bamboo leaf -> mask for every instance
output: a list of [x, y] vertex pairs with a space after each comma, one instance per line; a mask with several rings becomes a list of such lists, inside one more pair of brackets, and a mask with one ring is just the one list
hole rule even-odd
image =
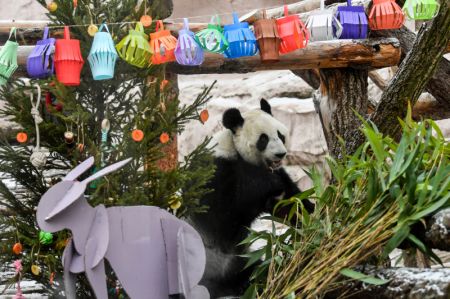
[[352, 279], [358, 280], [367, 283], [375, 285], [381, 285], [385, 284], [389, 282], [389, 280], [386, 280], [378, 278], [358, 272], [348, 268], [343, 268], [345, 269], [340, 270], [340, 274], [341, 274]]

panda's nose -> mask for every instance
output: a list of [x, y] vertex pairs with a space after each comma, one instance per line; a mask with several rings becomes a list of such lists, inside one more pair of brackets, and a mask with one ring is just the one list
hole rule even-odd
[[282, 152], [284, 153], [279, 153], [275, 154], [275, 156], [281, 159], [285, 157], [286, 153], [287, 152]]

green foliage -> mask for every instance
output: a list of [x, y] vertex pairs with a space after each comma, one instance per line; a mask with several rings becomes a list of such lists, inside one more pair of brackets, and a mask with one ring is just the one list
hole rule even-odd
[[[30, 138], [27, 145], [10, 144], [5, 139], [0, 147], [0, 170], [19, 187], [13, 192], [1, 181], [0, 186], [0, 263], [5, 271], [17, 257], [23, 260], [23, 277], [35, 280], [43, 284], [49, 293], [57, 295], [60, 289], [50, 284], [49, 277], [55, 271], [55, 281], [62, 280], [61, 255], [70, 232], [65, 231], [54, 235], [52, 244], [46, 245], [39, 243], [39, 232], [35, 220], [35, 209], [43, 193], [62, 178], [67, 171], [89, 156], [94, 156], [96, 169], [128, 157], [133, 157], [133, 161], [121, 170], [91, 184], [86, 193], [92, 205], [103, 204], [108, 206], [125, 205], [154, 205], [168, 210], [180, 217], [186, 213], [204, 212], [207, 208], [200, 205], [199, 199], [209, 190], [204, 187], [215, 171], [207, 138], [179, 164], [175, 162], [173, 167], [161, 167], [160, 161], [177, 159], [176, 152], [169, 150], [176, 147], [176, 136], [183, 131], [188, 121], [199, 119], [199, 109], [205, 106], [211, 86], [207, 88], [188, 105], [181, 105], [178, 99], [176, 83], [169, 83], [166, 88], [160, 89], [161, 82], [166, 79], [164, 66], [155, 66], [145, 69], [138, 69], [119, 59], [116, 66], [115, 79], [103, 81], [93, 81], [87, 58], [92, 42], [85, 26], [70, 27], [72, 38], [80, 39], [82, 53], [85, 60], [80, 86], [68, 87], [58, 83], [54, 78], [28, 81], [17, 79], [0, 88], [0, 96], [7, 104], [0, 113], [20, 125]], [[144, 10], [144, 4], [138, 6], [138, 0], [88, 0], [78, 1], [78, 7], [73, 15], [73, 1], [57, 0], [58, 9], [48, 15], [54, 25], [114, 23], [108, 26], [116, 43], [123, 38], [134, 25], [117, 23], [138, 21]], [[31, 149], [35, 142], [35, 126], [31, 111], [29, 92], [34, 89], [30, 84], [39, 84], [43, 93], [51, 92], [63, 107], [62, 112], [47, 106], [42, 102], [39, 109], [44, 120], [40, 125], [41, 147], [48, 148], [51, 154], [44, 168], [38, 169], [30, 163]], [[149, 1], [148, 10], [154, 19], [166, 17], [172, 12], [166, 1]], [[101, 122], [106, 118], [111, 123], [106, 144], [101, 141]], [[131, 139], [131, 131], [136, 128], [144, 131], [144, 139], [138, 143]], [[78, 292], [81, 297], [91, 297], [90, 290], [82, 278]], [[11, 249], [15, 242], [22, 243], [24, 250], [20, 256], [13, 255]], [[71, 144], [66, 144], [63, 133], [69, 130], [75, 134], [75, 141]], [[32, 263], [41, 266], [41, 273], [38, 277], [31, 274], [30, 270]], [[162, 144], [159, 138], [162, 133], [170, 135], [170, 143]], [[181, 206], [174, 211], [172, 202], [180, 202]], [[85, 145], [83, 150], [77, 149], [79, 144]], [[45, 0], [36, 0], [45, 7]], [[154, 30], [153, 25], [147, 32]]]
[[[439, 210], [450, 206], [450, 144], [446, 142], [436, 124], [430, 120], [426, 120], [421, 123], [412, 122], [410, 111], [405, 121], [400, 121], [404, 132], [399, 142], [381, 134], [373, 124], [365, 122], [362, 130], [366, 137], [366, 141], [355, 153], [340, 160], [328, 158], [328, 166], [333, 176], [333, 184], [326, 185], [321, 172], [313, 168], [308, 174], [314, 183], [313, 188], [293, 198], [280, 202], [279, 206], [291, 205], [291, 211], [286, 219], [278, 219], [270, 216], [270, 219], [284, 224], [286, 229], [280, 234], [273, 229], [271, 232], [251, 232], [249, 236], [243, 243], [248, 245], [263, 240], [266, 245], [247, 255], [252, 264], [261, 256], [263, 261], [256, 268], [253, 274], [253, 283], [247, 292], [245, 298], [288, 298], [295, 294], [301, 297], [321, 297], [340, 286], [343, 280], [350, 278], [373, 284], [381, 284], [387, 282], [353, 270], [355, 266], [370, 262], [380, 263], [386, 259], [389, 253], [406, 240], [415, 247], [439, 263], [438, 257], [414, 234], [412, 227]], [[301, 200], [308, 197], [316, 200], [316, 210], [310, 216], [302, 207]], [[292, 225], [296, 218], [298, 224]]]

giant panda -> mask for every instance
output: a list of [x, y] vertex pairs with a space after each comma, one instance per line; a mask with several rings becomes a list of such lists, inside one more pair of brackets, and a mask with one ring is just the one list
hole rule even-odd
[[[223, 115], [223, 125], [225, 129], [215, 134], [212, 139], [213, 150], [216, 169], [213, 177], [206, 187], [214, 190], [202, 198], [201, 203], [209, 207], [207, 213], [199, 213], [190, 216], [189, 221], [201, 235], [206, 248], [206, 256], [207, 262], [204, 276], [200, 284], [205, 285], [210, 292], [212, 298], [241, 295], [247, 288], [252, 268], [243, 269], [247, 259], [237, 256], [244, 253], [245, 248], [237, 245], [248, 236], [248, 229], [256, 218], [264, 212], [271, 212], [278, 198], [288, 198], [301, 192], [283, 168], [281, 163], [287, 152], [285, 144], [288, 131], [286, 127], [272, 116], [271, 107], [267, 101], [263, 99], [259, 102], [261, 108], [243, 113], [235, 108], [228, 109]], [[310, 201], [304, 201], [307, 210], [312, 211], [315, 207]]]

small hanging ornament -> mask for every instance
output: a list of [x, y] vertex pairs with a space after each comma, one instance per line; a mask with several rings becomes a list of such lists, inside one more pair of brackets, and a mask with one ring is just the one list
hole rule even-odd
[[435, 0], [406, 0], [403, 7], [403, 11], [409, 19], [416, 20], [429, 20], [435, 17], [438, 13], [440, 8], [440, 4]]
[[[113, 78], [115, 66], [118, 56], [116, 49], [115, 49], [113, 40], [105, 23], [100, 26], [100, 31], [96, 33], [94, 39], [88, 58], [94, 80], [104, 80]], [[107, 32], [101, 32], [104, 28]]]
[[404, 14], [402, 10], [398, 4], [393, 0], [373, 0], [373, 4], [368, 18], [369, 22], [369, 26], [371, 30], [397, 29], [401, 28], [404, 22], [405, 18]]
[[239, 19], [237, 13], [233, 12], [233, 24], [225, 25], [224, 28], [224, 35], [229, 44], [229, 46], [224, 52], [225, 57], [230, 58], [237, 58], [247, 56], [252, 56], [256, 54], [258, 50], [256, 38], [252, 31], [251, 31], [247, 22], [239, 22]]
[[25, 299], [25, 297], [23, 296], [20, 284], [22, 276], [22, 261], [20, 260], [15, 260], [13, 264], [15, 269], [15, 273], [18, 278], [17, 281], [17, 288], [15, 296], [14, 295], [13, 299]]
[[80, 83], [80, 76], [84, 61], [81, 54], [80, 45], [80, 41], [76, 39], [71, 39], [70, 34], [69, 27], [65, 25], [64, 30], [64, 39], [56, 39], [56, 46], [54, 60], [57, 80], [63, 84], [69, 86], [78, 86]]
[[154, 34], [150, 32], [150, 47], [153, 52], [152, 61], [153, 64], [160, 64], [174, 61], [176, 60], [175, 55], [175, 50], [177, 43], [177, 39], [173, 36], [171, 34], [169, 30], [164, 30], [164, 26], [162, 21], [158, 19]]
[[307, 19], [306, 26], [310, 33], [310, 37], [311, 41], [321, 41], [332, 40], [340, 37], [342, 33], [343, 28], [341, 24], [334, 15], [333, 11], [330, 9], [325, 9], [324, 0], [321, 0], [320, 5], [320, 11], [313, 11]]
[[276, 22], [274, 19], [267, 19], [266, 10], [263, 10], [263, 19], [256, 20], [254, 24], [255, 35], [258, 41], [259, 49], [260, 53], [261, 61], [266, 62], [275, 62], [279, 60], [279, 52], [281, 40], [280, 39]]
[[84, 151], [85, 145], [82, 143], [78, 143], [77, 146], [77, 150], [81, 153]]
[[54, 282], [55, 272], [52, 272], [50, 275], [49, 280], [49, 284], [52, 285], [53, 285]]
[[37, 276], [40, 275], [41, 271], [40, 267], [37, 265], [32, 265], [31, 267], [31, 271], [33, 275]]
[[73, 0], [73, 14], [71, 15], [75, 16], [78, 4], [78, 0]]
[[177, 62], [181, 65], [188, 65], [192, 66], [201, 65], [204, 60], [204, 56], [203, 51], [200, 45], [196, 42], [194, 33], [189, 30], [189, 26], [188, 19], [184, 17], [184, 28], [179, 31], [178, 41], [177, 42], [175, 51], [175, 55]]
[[222, 54], [228, 47], [228, 42], [225, 37], [223, 33], [223, 29], [220, 24], [220, 19], [218, 15], [214, 15], [211, 19], [210, 23], [208, 24], [207, 28], [200, 31], [195, 35], [197, 41], [204, 50], [210, 52]]
[[367, 37], [368, 29], [368, 21], [365, 12], [364, 6], [351, 6], [351, 0], [347, 0], [347, 6], [339, 6], [337, 11], [336, 16], [340, 22], [343, 27], [343, 31], [339, 39], [363, 39]]
[[[5, 44], [2, 47], [0, 51], [0, 86], [7, 83], [7, 81], [15, 71], [18, 67], [17, 58], [18, 44], [16, 40], [16, 29], [14, 26], [10, 31], [9, 37]], [[14, 40], [16, 41], [11, 41], [11, 38], [14, 33]]]
[[172, 210], [177, 210], [181, 207], [182, 203], [181, 204], [181, 199], [178, 195], [174, 195], [170, 197], [169, 201], [169, 205]]
[[144, 137], [144, 133], [143, 131], [138, 129], [134, 129], [132, 132], [132, 139], [137, 142], [138, 142], [142, 141]]
[[51, 113], [51, 112], [55, 112], [51, 109], [53, 109], [60, 112], [60, 110], [61, 112], [63, 107], [61, 103], [59, 103], [54, 95], [47, 91], [45, 100], [47, 111]]
[[151, 16], [147, 15], [143, 15], [140, 19], [140, 21], [143, 25], [145, 27], [150, 27], [152, 23], [152, 21], [153, 21]]
[[160, 86], [160, 91], [166, 90], [165, 89], [167, 86], [169, 82], [169, 81], [165, 79], [161, 81]]
[[23, 143], [27, 142], [28, 138], [27, 134], [24, 132], [19, 132], [18, 134], [17, 132], [16, 139], [19, 143]]
[[88, 34], [92, 37], [96, 36], [95, 35], [99, 30], [99, 28], [94, 24], [92, 24], [88, 26], [87, 30]]
[[207, 109], [205, 109], [201, 111], [200, 115], [200, 119], [203, 124], [206, 123], [206, 122], [209, 118], [209, 113]]
[[53, 243], [53, 237], [52, 233], [46, 232], [44, 231], [40, 231], [39, 234], [39, 240], [41, 244], [45, 245], [49, 245]]
[[53, 75], [54, 69], [54, 59], [53, 59], [55, 48], [55, 38], [48, 38], [49, 31], [49, 27], [45, 27], [43, 37], [43, 39], [38, 41], [36, 45], [27, 59], [27, 69], [28, 75], [32, 78], [46, 78]]
[[65, 143], [69, 145], [73, 143], [74, 141], [74, 133], [70, 131], [66, 131], [64, 134]]
[[167, 144], [165, 143], [169, 142], [170, 138], [169, 134], [168, 134], [165, 132], [163, 132], [160, 136], [160, 142], [163, 144]]
[[145, 33], [142, 25], [139, 21], [136, 25], [135, 30], [130, 30], [128, 35], [119, 42], [116, 46], [117, 51], [120, 57], [128, 63], [137, 67], [142, 68], [149, 66], [150, 59], [152, 54], [151, 49], [148, 43], [148, 37]]
[[19, 242], [18, 242], [13, 245], [12, 250], [15, 255], [20, 255], [22, 252], [23, 248], [21, 243]]
[[43, 122], [43, 120], [39, 112], [39, 107], [41, 100], [41, 90], [39, 85], [36, 85], [38, 95], [36, 103], [33, 100], [33, 92], [30, 93], [30, 100], [32, 108], [31, 110], [31, 114], [33, 117], [35, 123], [36, 135], [36, 145], [33, 149], [30, 157], [30, 161], [32, 165], [39, 169], [45, 166], [47, 161], [48, 150], [40, 147], [40, 137], [39, 124]]
[[54, 1], [51, 2], [47, 5], [47, 9], [51, 12], [55, 12], [57, 10], [58, 6], [56, 2]]
[[284, 17], [277, 19], [278, 32], [281, 39], [280, 54], [285, 54], [306, 47], [309, 40], [310, 35], [308, 30], [304, 24], [300, 19], [298, 15], [288, 15], [288, 6], [284, 4]]

